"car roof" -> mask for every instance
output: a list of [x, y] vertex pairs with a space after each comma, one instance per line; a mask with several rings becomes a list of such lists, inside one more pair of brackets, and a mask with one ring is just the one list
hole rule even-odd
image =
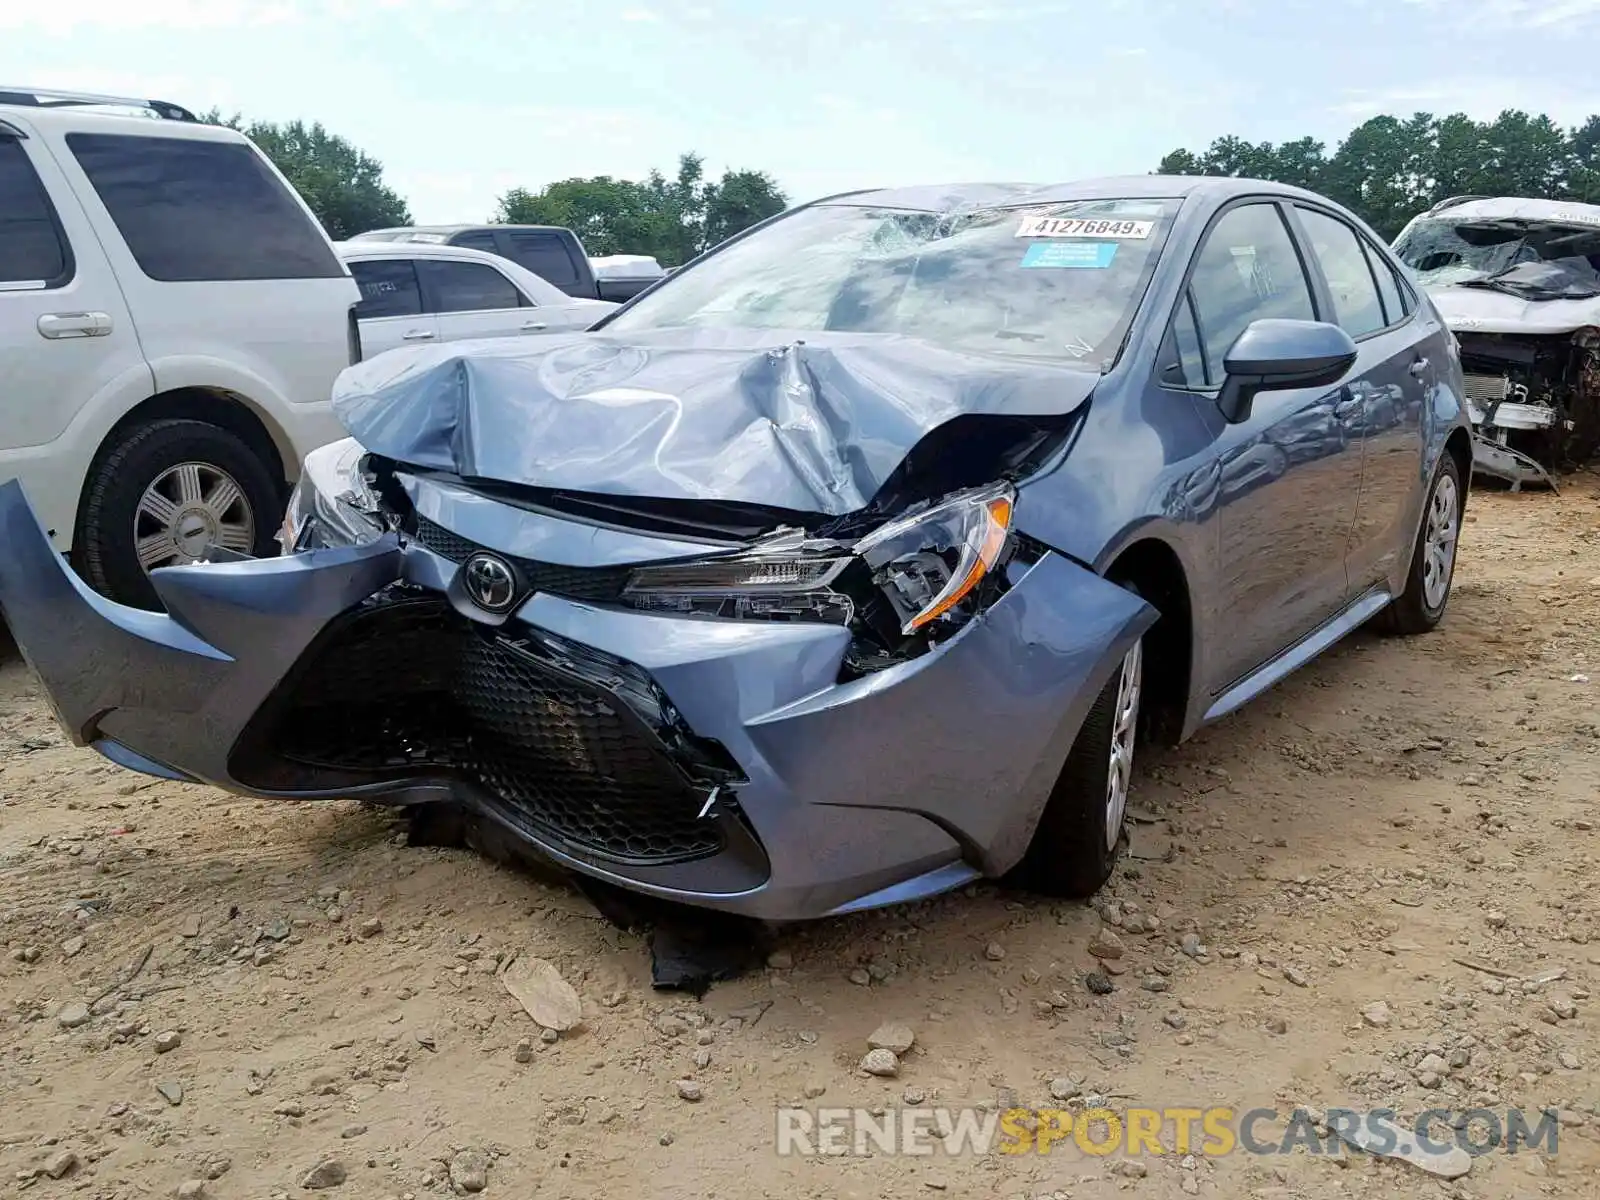
[[1291, 185], [1247, 178], [1208, 176], [1133, 175], [1111, 176], [1051, 184], [978, 182], [927, 185], [865, 190], [825, 198], [817, 204], [894, 208], [916, 211], [941, 212], [968, 209], [1026, 207], [1096, 199], [1202, 199], [1219, 203], [1236, 196], [1268, 194], [1326, 202], [1325, 198]]
[[23, 132], [30, 130], [45, 136], [55, 130], [76, 131], [94, 130], [128, 135], [240, 143], [249, 142], [244, 133], [225, 126], [181, 120], [166, 119], [151, 113], [124, 108], [81, 106], [44, 107], [0, 102], [0, 121]]
[[505, 229], [524, 230], [532, 230], [567, 233], [563, 227], [548, 225], [483, 223], [463, 223], [465, 224], [421, 225], [390, 227], [369, 231], [370, 234], [425, 233], [449, 236], [468, 231]]
[[519, 266], [512, 261], [494, 253], [473, 248], [440, 243], [350, 239], [333, 243], [336, 252], [342, 257], [433, 257], [482, 262], [498, 266]]
[[1508, 220], [1566, 222], [1583, 225], [1600, 225], [1600, 205], [1532, 198], [1506, 197], [1487, 197], [1458, 203], [1423, 216], [1450, 222], [1467, 222], [1489, 220]]

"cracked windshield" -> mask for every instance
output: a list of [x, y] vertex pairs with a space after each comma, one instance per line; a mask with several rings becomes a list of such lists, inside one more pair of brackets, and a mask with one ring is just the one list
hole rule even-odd
[[1444, 218], [1416, 222], [1396, 243], [1396, 253], [1416, 272], [1419, 282], [1431, 288], [1453, 285], [1505, 286], [1503, 290], [1532, 293], [1541, 298], [1582, 298], [1600, 295], [1600, 228], [1591, 222], [1513, 221], [1456, 222]]
[[617, 334], [667, 327], [899, 334], [963, 349], [1060, 360], [1103, 368], [1114, 361], [1178, 206], [1177, 201], [1110, 199], [1026, 209], [986, 209], [959, 215], [833, 205], [813, 208], [747, 236], [616, 318], [607, 328]]

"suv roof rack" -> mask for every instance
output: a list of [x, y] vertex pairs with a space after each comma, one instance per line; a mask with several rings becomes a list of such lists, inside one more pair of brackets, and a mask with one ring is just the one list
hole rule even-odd
[[13, 105], [40, 108], [100, 106], [132, 107], [146, 110], [163, 119], [193, 123], [199, 123], [199, 119], [189, 110], [179, 105], [163, 100], [122, 97], [59, 90], [4, 86], [0, 84], [0, 105]]

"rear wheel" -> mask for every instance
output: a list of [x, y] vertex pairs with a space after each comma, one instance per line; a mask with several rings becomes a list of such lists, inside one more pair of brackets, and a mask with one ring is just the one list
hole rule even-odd
[[249, 446], [235, 434], [204, 422], [169, 418], [134, 427], [103, 451], [87, 480], [75, 545], [83, 576], [97, 591], [121, 603], [156, 610], [161, 605], [147, 574], [155, 568], [195, 562], [213, 545], [255, 556], [270, 555], [282, 505], [271, 472]]
[[1464, 498], [1460, 469], [1453, 455], [1447, 452], [1442, 455], [1424, 506], [1405, 590], [1384, 611], [1378, 623], [1384, 631], [1404, 635], [1420, 634], [1435, 629], [1444, 614], [1451, 590]]
[[1024, 858], [1013, 874], [1014, 881], [1027, 889], [1049, 895], [1079, 899], [1094, 894], [1110, 876], [1118, 857], [1138, 734], [1140, 705], [1144, 689], [1144, 638], [1131, 647], [1088, 711]]

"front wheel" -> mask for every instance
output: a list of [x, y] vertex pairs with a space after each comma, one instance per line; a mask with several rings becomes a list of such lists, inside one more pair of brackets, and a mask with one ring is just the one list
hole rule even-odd
[[1384, 631], [1402, 635], [1415, 635], [1433, 630], [1443, 617], [1450, 596], [1464, 501], [1463, 483], [1460, 469], [1453, 455], [1444, 452], [1428, 493], [1418, 530], [1405, 590], [1383, 612], [1379, 624]]
[[1030, 891], [1067, 898], [1084, 898], [1096, 892], [1110, 876], [1117, 860], [1129, 793], [1144, 682], [1144, 638], [1130, 648], [1088, 712], [1046, 806], [1027, 853], [1013, 873], [1014, 881]]
[[99, 592], [120, 603], [158, 611], [161, 605], [147, 573], [155, 568], [195, 562], [213, 545], [259, 557], [270, 554], [282, 506], [270, 470], [240, 437], [215, 425], [188, 419], [163, 419], [132, 428], [102, 453], [88, 477], [75, 543], [76, 556], [86, 580]]

